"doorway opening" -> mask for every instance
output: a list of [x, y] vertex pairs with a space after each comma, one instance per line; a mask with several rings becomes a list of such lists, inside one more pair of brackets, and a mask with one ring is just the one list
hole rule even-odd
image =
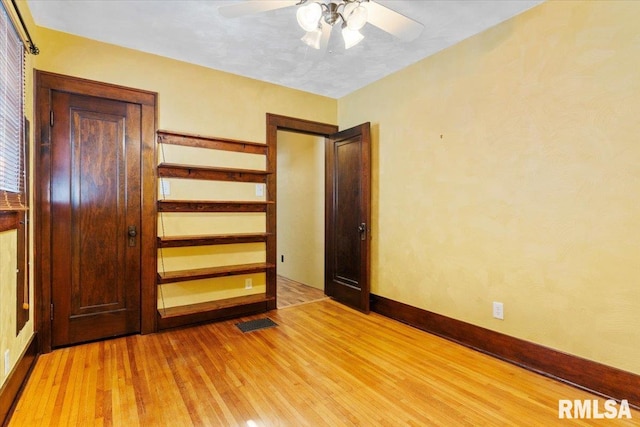
[[[370, 123], [365, 123], [343, 131], [339, 132], [337, 126], [277, 115], [267, 114], [267, 146], [273, 151], [268, 169], [270, 173], [267, 183], [273, 194], [268, 195], [273, 204], [267, 208], [268, 230], [272, 235], [267, 241], [267, 262], [277, 266], [268, 278], [267, 286], [272, 295], [277, 295], [277, 269], [287, 261], [285, 252], [288, 244], [278, 245], [279, 229], [295, 228], [294, 234], [303, 234], [295, 240], [309, 247], [304, 257], [295, 264], [311, 273], [306, 280], [317, 281], [319, 274], [313, 274], [313, 265], [319, 265], [318, 247], [311, 243], [317, 240], [317, 234], [306, 233], [312, 229], [324, 229], [324, 293], [337, 301], [350, 306], [365, 313], [369, 312], [370, 284], [371, 162]], [[318, 189], [310, 178], [307, 183], [289, 182], [280, 190], [278, 183], [278, 156], [283, 163], [286, 153], [279, 157], [278, 143], [281, 137], [284, 148], [287, 144], [300, 144], [307, 139], [295, 135], [312, 136], [311, 140], [324, 139], [324, 192]], [[277, 221], [278, 191], [290, 191], [295, 194], [285, 194], [283, 200], [292, 199], [299, 204], [312, 204], [312, 211], [306, 219], [295, 215], [295, 206], [289, 208], [289, 212], [283, 213], [289, 220]], [[314, 200], [324, 193], [324, 205], [321, 211], [324, 215], [323, 226], [311, 225], [322, 203]], [[299, 180], [298, 176], [290, 177], [283, 171], [284, 181]], [[303, 151], [304, 147], [295, 145], [295, 153]], [[271, 309], [278, 308], [276, 296]], [[315, 175], [302, 168], [305, 176]], [[318, 193], [310, 196], [313, 201], [309, 201], [306, 193]], [[290, 190], [301, 187], [303, 191]], [[305, 191], [313, 187], [316, 191]]]
[[278, 142], [277, 159], [278, 174], [277, 179], [278, 196], [277, 211], [277, 265], [278, 309], [326, 298], [324, 291], [325, 217], [325, 146], [323, 137], [282, 130], [277, 133]]
[[[281, 191], [277, 186], [282, 182], [279, 178], [280, 171], [285, 175], [284, 180], [288, 181], [292, 178], [287, 176], [287, 171], [279, 170], [279, 163], [283, 163], [286, 170], [286, 156], [292, 156], [301, 149], [306, 147], [298, 147], [294, 144], [305, 144], [307, 149], [313, 150], [314, 141], [322, 141], [321, 146], [325, 138], [337, 132], [338, 126], [267, 113], [267, 145], [276, 152], [276, 156], [271, 156], [273, 164], [268, 165], [268, 169], [273, 172], [268, 179], [273, 181], [271, 188], [276, 188], [276, 194], [270, 195], [270, 199], [278, 201], [272, 215], [268, 215], [272, 222], [269, 229], [275, 232], [275, 238], [267, 240], [267, 261], [277, 266], [273, 276], [267, 282], [276, 287], [274, 294], [285, 292], [283, 304], [278, 303], [278, 296], [276, 300], [276, 306], [270, 308], [279, 308], [292, 304], [288, 299], [295, 298], [295, 294], [304, 290], [313, 292], [318, 291], [314, 294], [314, 298], [320, 293], [324, 294], [322, 289], [307, 287], [302, 288], [298, 283], [301, 277], [309, 276], [297, 276], [298, 280], [279, 276], [280, 269], [283, 264], [293, 265], [296, 254], [292, 253], [292, 244], [285, 243], [284, 248], [278, 241], [283, 231], [285, 235], [285, 240], [294, 241], [287, 237], [289, 233], [287, 222], [277, 219], [278, 213], [283, 213], [286, 219], [288, 212], [284, 214], [279, 206], [281, 195], [284, 206], [295, 202], [295, 196], [288, 194], [286, 185]], [[324, 160], [324, 148], [315, 147], [321, 153]], [[324, 187], [324, 180], [314, 188]], [[324, 264], [324, 251], [320, 255]], [[285, 270], [285, 274], [290, 275], [290, 270]], [[284, 149], [281, 156], [280, 148]], [[322, 229], [324, 234], [324, 223]], [[289, 151], [288, 147], [294, 151]]]

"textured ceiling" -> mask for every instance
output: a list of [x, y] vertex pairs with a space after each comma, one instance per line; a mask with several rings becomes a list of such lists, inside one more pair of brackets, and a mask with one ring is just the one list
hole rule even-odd
[[420, 37], [410, 43], [403, 42], [370, 24], [363, 27], [364, 41], [349, 50], [345, 50], [338, 29], [332, 34], [327, 52], [322, 56], [301, 42], [300, 37], [305, 33], [296, 25], [296, 6], [234, 18], [221, 17], [218, 7], [245, 1], [178, 0], [27, 0], [37, 25], [143, 51], [334, 98], [341, 97], [514, 16], [540, 3], [543, 0], [466, 0], [422, 1], [378, 0], [381, 4], [422, 23], [425, 27]]

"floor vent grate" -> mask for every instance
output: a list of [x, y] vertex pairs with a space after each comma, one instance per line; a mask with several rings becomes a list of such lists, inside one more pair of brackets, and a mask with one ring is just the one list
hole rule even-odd
[[245, 333], [254, 331], [278, 326], [275, 322], [268, 318], [264, 318], [260, 319], [257, 319], [239, 323], [235, 324], [241, 331]]

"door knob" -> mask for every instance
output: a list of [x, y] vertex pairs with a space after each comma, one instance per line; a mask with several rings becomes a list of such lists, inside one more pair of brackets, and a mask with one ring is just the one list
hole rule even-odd
[[133, 225], [128, 227], [128, 243], [130, 247], [134, 247], [136, 245], [137, 227]]
[[366, 232], [367, 230], [366, 223], [361, 223], [358, 228], [358, 232], [359, 230], [361, 240], [366, 240]]

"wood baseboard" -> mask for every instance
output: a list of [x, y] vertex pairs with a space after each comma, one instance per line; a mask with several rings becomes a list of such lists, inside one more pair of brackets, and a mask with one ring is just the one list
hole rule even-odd
[[30, 342], [4, 384], [0, 391], [0, 425], [5, 426], [8, 422], [11, 414], [19, 396], [35, 364], [37, 357], [37, 334], [34, 334]]
[[562, 352], [530, 342], [490, 330], [372, 294], [371, 310], [375, 312], [417, 328], [522, 367], [531, 371], [553, 378], [604, 397], [619, 400], [625, 399], [636, 409], [640, 408], [640, 375], [635, 374]]

